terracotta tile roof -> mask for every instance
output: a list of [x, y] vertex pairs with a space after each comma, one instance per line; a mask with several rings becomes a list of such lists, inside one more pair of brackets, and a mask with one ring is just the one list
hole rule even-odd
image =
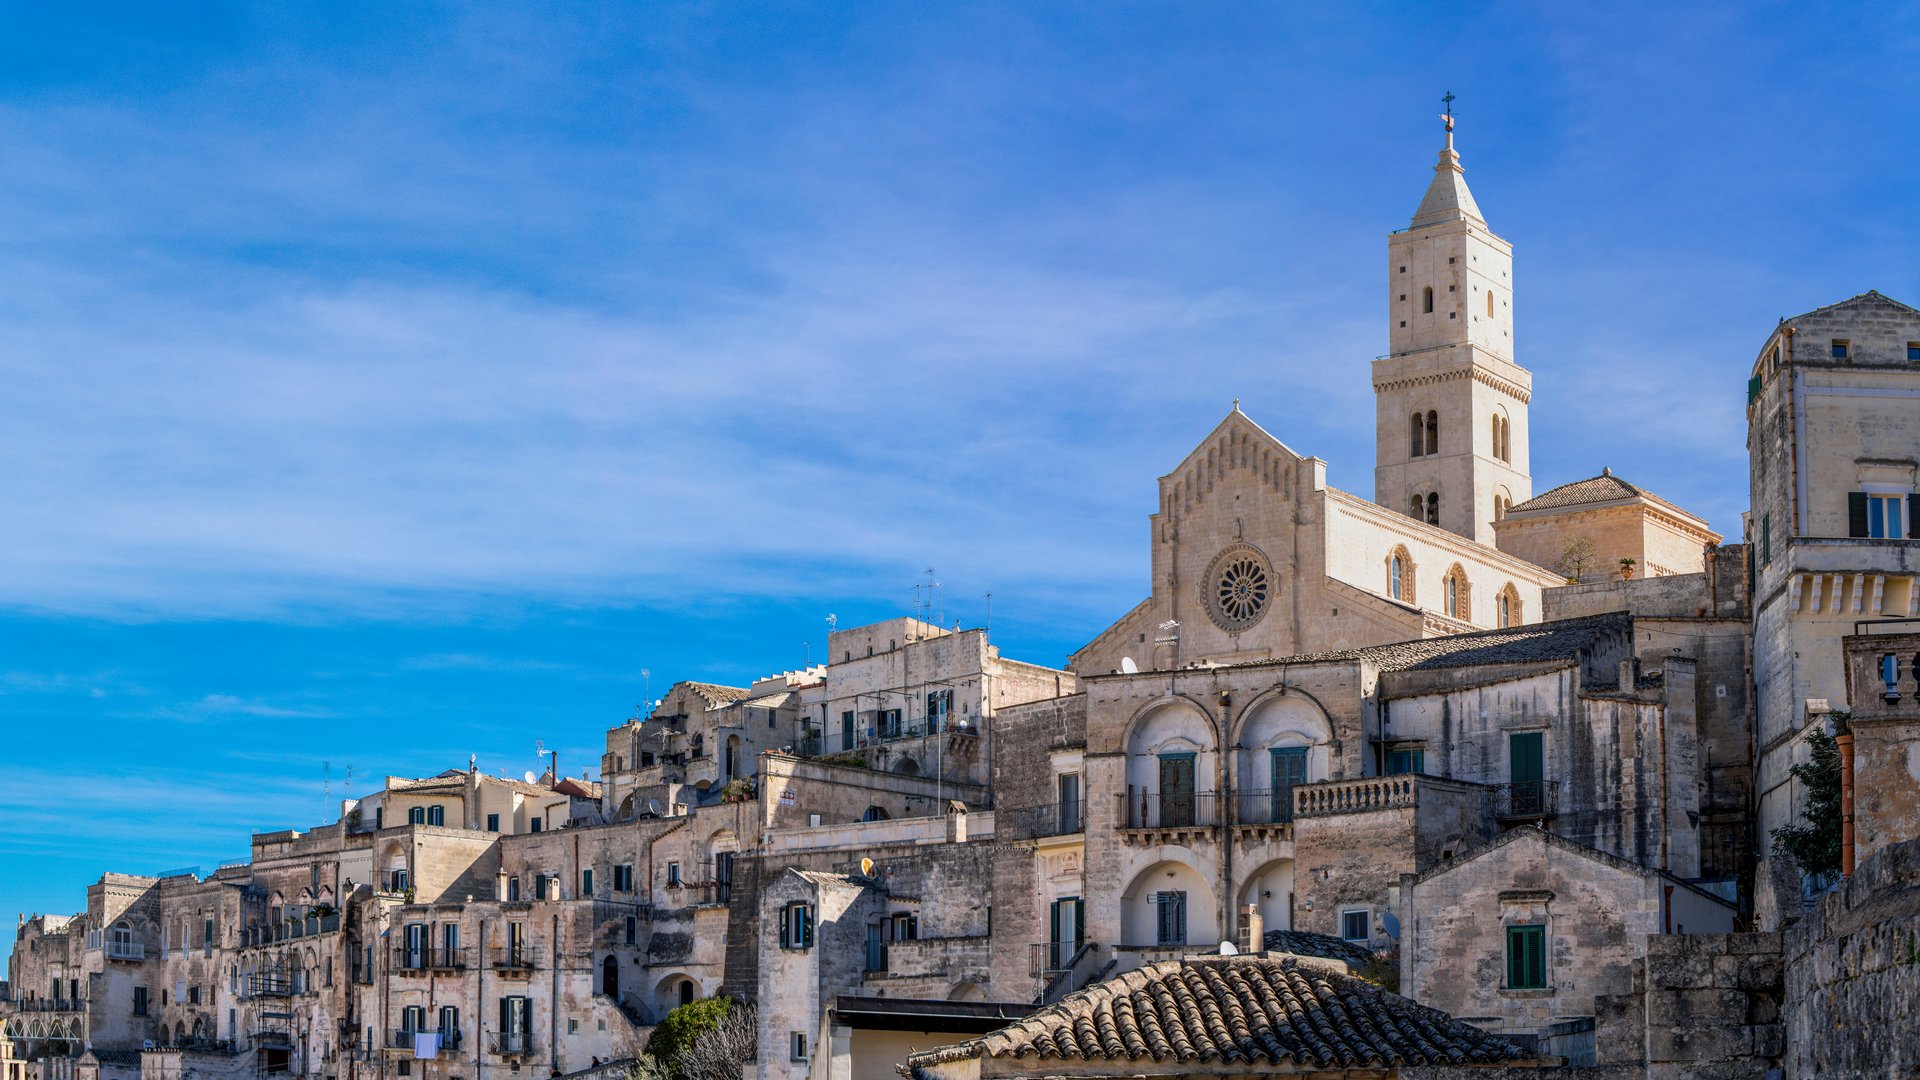
[[998, 1031], [968, 1041], [909, 1057], [906, 1070], [983, 1056], [1036, 1059], [1032, 1075], [1044, 1074], [1055, 1061], [1293, 1063], [1317, 1067], [1489, 1064], [1530, 1058], [1530, 1053], [1501, 1038], [1313, 960], [1272, 954], [1162, 961], [1087, 988]]
[[1507, 509], [1509, 515], [1545, 510], [1564, 509], [1641, 498], [1693, 521], [1701, 521], [1698, 517], [1673, 503], [1612, 474], [1610, 469], [1604, 469], [1601, 475], [1561, 485]]

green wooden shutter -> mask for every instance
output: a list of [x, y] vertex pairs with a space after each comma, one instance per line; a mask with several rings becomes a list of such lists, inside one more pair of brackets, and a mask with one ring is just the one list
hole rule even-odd
[[1510, 779], [1514, 784], [1538, 782], [1543, 779], [1543, 737], [1541, 732], [1510, 733]]
[[812, 910], [809, 905], [802, 905], [799, 911], [801, 926], [801, 948], [811, 948], [814, 940]]
[[1867, 494], [1863, 492], [1849, 492], [1848, 497], [1849, 537], [1867, 537], [1869, 532], [1868, 521]]

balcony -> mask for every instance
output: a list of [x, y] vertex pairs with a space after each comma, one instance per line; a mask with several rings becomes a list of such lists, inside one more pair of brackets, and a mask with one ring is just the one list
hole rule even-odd
[[1531, 781], [1495, 785], [1493, 792], [1493, 813], [1495, 818], [1504, 823], [1547, 819], [1557, 816], [1557, 781]]
[[461, 1033], [457, 1030], [416, 1030], [403, 1029], [392, 1032], [387, 1048], [406, 1051], [410, 1053], [416, 1050], [416, 1037], [420, 1035], [438, 1035], [438, 1049], [443, 1052], [459, 1049], [461, 1042]]
[[78, 1012], [84, 1009], [83, 1003], [77, 999], [53, 998], [55, 999], [35, 998], [12, 1003], [13, 1011], [23, 1013], [60, 1012]]
[[467, 968], [467, 951], [463, 948], [410, 948], [403, 945], [395, 949], [394, 966], [396, 970], [411, 972], [434, 971], [459, 971]]
[[527, 945], [496, 947], [491, 950], [491, 965], [495, 970], [506, 971], [530, 971], [537, 966], [538, 958], [536, 948]]
[[1293, 835], [1294, 800], [1292, 787], [1276, 790], [1243, 791], [1236, 796], [1234, 824], [1236, 835], [1249, 839], [1291, 840]]
[[314, 935], [337, 932], [342, 922], [338, 913], [323, 917], [314, 917], [269, 923], [257, 923], [241, 928], [239, 944], [243, 948], [269, 945]]
[[489, 1038], [489, 1048], [492, 1053], [499, 1056], [527, 1056], [535, 1053], [535, 1043], [531, 1032], [510, 1032], [493, 1032]]
[[243, 984], [240, 996], [244, 999], [267, 998], [285, 998], [293, 996], [294, 991], [291, 979], [284, 975], [272, 973], [250, 975]]
[[143, 961], [146, 957], [144, 944], [138, 942], [109, 940], [105, 946], [105, 954], [108, 960], [138, 962]]
[[1009, 838], [1044, 838], [1082, 834], [1085, 829], [1085, 802], [1081, 801], [1051, 804], [1019, 810], [998, 811], [996, 822], [1005, 822]]
[[1202, 837], [1220, 822], [1221, 797], [1215, 793], [1204, 793], [1132, 791], [1117, 797], [1121, 800], [1119, 818], [1123, 843], [1149, 845], [1184, 842]]
[[409, 872], [404, 869], [388, 869], [380, 872], [377, 890], [380, 894], [403, 896], [411, 890], [411, 881]]
[[1415, 775], [1402, 775], [1367, 777], [1353, 780], [1321, 782], [1294, 787], [1294, 817], [1299, 818], [1410, 808], [1417, 805], [1417, 787], [1420, 778]]

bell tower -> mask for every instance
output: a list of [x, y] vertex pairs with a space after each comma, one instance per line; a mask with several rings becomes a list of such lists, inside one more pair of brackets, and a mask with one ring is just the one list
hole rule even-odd
[[1446, 97], [1445, 140], [1433, 178], [1408, 227], [1389, 234], [1389, 355], [1372, 362], [1377, 421], [1375, 502], [1488, 545], [1494, 545], [1493, 522], [1511, 505], [1531, 498], [1527, 412], [1532, 377], [1514, 359], [1512, 245], [1489, 229], [1468, 187], [1454, 145], [1450, 92]]

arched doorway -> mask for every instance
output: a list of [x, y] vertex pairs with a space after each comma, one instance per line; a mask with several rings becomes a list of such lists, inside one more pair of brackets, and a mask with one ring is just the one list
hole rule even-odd
[[612, 999], [619, 1001], [619, 973], [618, 962], [615, 956], [610, 955], [604, 958], [602, 966], [602, 993]]

